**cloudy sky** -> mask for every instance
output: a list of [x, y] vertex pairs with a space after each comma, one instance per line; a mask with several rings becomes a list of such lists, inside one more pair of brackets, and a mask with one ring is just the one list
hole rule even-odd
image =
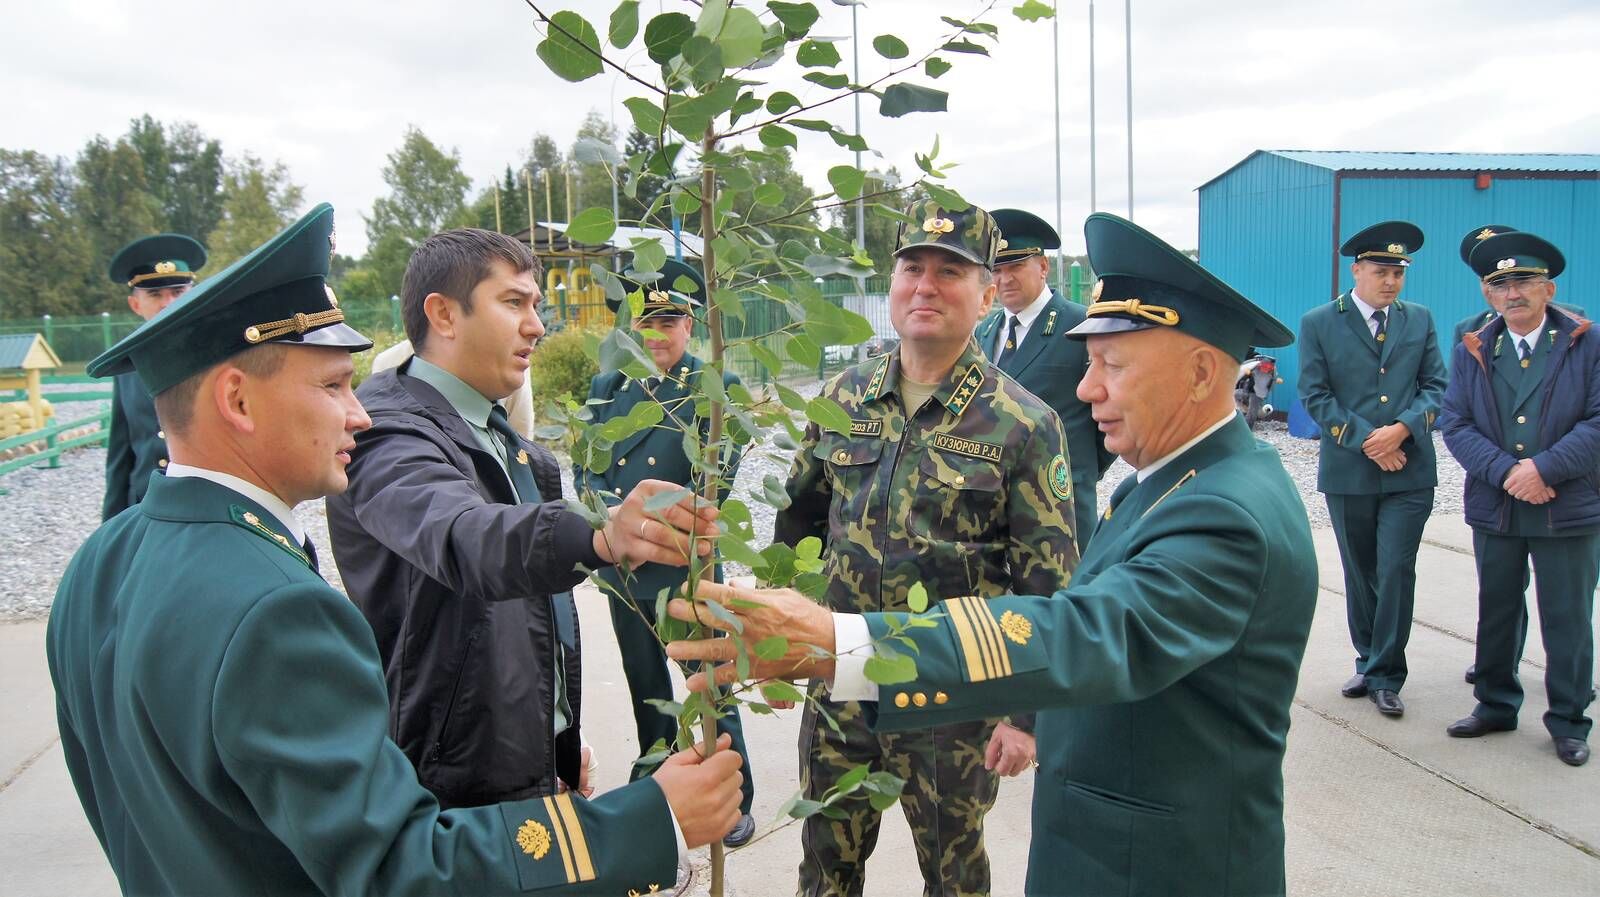
[[[365, 250], [360, 217], [385, 190], [379, 170], [410, 124], [457, 152], [476, 186], [495, 176], [541, 131], [565, 146], [590, 108], [629, 122], [619, 103], [641, 89], [609, 73], [574, 86], [549, 75], [533, 52], [540, 36], [525, 0], [295, 0], [242, 4], [195, 0], [56, 0], [12, 5], [0, 113], [0, 146], [72, 156], [93, 134], [118, 135], [139, 115], [194, 122], [232, 153], [246, 151], [287, 164], [310, 202], [330, 201], [339, 209], [342, 251]], [[1259, 148], [1508, 152], [1600, 152], [1600, 4], [1592, 0], [1346, 0], [1334, 4], [1289, 0], [1132, 0], [1134, 213], [1136, 220], [1185, 248], [1196, 244], [1196, 187]], [[958, 66], [934, 84], [952, 92], [949, 112], [878, 120], [874, 98], [863, 102], [864, 135], [879, 154], [865, 164], [913, 171], [912, 155], [941, 138], [941, 159], [960, 162], [951, 182], [969, 198], [990, 207], [1019, 206], [1056, 219], [1051, 23], [1023, 23], [1009, 13], [1018, 0], [1001, 0], [986, 19], [1000, 25], [1002, 39], [992, 58], [952, 57]], [[1063, 214], [1068, 251], [1082, 251], [1081, 220], [1090, 209], [1088, 2], [1063, 0], [1060, 17]], [[1098, 207], [1127, 214], [1128, 151], [1123, 0], [1095, 2]], [[874, 0], [859, 10], [863, 78], [886, 71], [869, 40], [893, 32], [917, 49], [944, 34], [937, 13], [971, 17], [987, 4], [964, 0]], [[799, 166], [814, 189], [826, 189], [825, 170], [851, 158], [825, 138], [802, 141]], [[824, 16], [813, 33], [850, 36], [851, 11], [817, 0]], [[535, 0], [545, 10], [575, 9], [602, 27], [614, 3]], [[766, 70], [773, 81], [805, 98], [825, 95], [789, 70]], [[690, 7], [679, 0], [643, 0], [643, 13]], [[851, 127], [849, 102], [833, 105], [835, 122]], [[633, 64], [646, 76], [653, 66], [640, 52]]]

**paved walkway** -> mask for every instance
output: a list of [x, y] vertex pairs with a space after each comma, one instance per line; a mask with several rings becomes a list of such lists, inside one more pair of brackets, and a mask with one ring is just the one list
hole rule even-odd
[[[1419, 559], [1419, 586], [1403, 721], [1380, 717], [1368, 701], [1343, 699], [1337, 689], [1351, 669], [1337, 551], [1330, 531], [1317, 531], [1322, 590], [1294, 711], [1286, 771], [1289, 885], [1291, 894], [1574, 897], [1600, 894], [1600, 760], [1577, 770], [1560, 764], [1541, 725], [1543, 648], [1532, 637], [1522, 671], [1529, 692], [1520, 731], [1476, 740], [1449, 740], [1443, 728], [1474, 705], [1461, 671], [1472, 661], [1476, 586], [1468, 531], [1458, 518], [1432, 520]], [[0, 895], [115, 895], [117, 885], [82, 814], [62, 762], [43, 650], [43, 622], [0, 626]], [[579, 593], [586, 648], [586, 715], [594, 732], [630, 733], [625, 689], [602, 598], [590, 590]], [[764, 831], [798, 782], [794, 749], [799, 710], [747, 719], [757, 783], [757, 815]], [[1031, 773], [1006, 782], [987, 826], [996, 895], [1021, 894], [1029, 841]], [[730, 857], [730, 882], [741, 897], [790, 894], [799, 847], [798, 829], [789, 825]], [[898, 811], [890, 811], [869, 870], [868, 896], [915, 894], [918, 874], [907, 828]], [[630, 734], [602, 745], [601, 788], [621, 783], [636, 747]]]

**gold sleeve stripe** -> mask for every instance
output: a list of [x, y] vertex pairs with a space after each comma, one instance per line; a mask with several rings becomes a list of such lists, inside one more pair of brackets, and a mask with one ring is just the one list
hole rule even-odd
[[996, 677], [1009, 677], [1012, 673], [1012, 668], [1001, 629], [996, 619], [989, 609], [986, 601], [979, 597], [971, 596], [966, 599], [969, 603], [969, 612], [981, 643], [985, 645], [991, 658], [992, 668]]
[[567, 837], [553, 799], [547, 796], [543, 801], [546, 809], [565, 870], [568, 884], [574, 883], [578, 880], [574, 871], [572, 854]]
[[566, 830], [570, 841], [577, 874], [577, 881], [593, 881], [597, 877], [580, 820], [570, 793], [562, 793], [555, 798], [555, 803], [561, 814], [563, 826]]
[[984, 665], [975, 634], [965, 608], [960, 601], [947, 601], [946, 605], [951, 623], [956, 633], [962, 656], [966, 664], [969, 682], [985, 681], [991, 677]]

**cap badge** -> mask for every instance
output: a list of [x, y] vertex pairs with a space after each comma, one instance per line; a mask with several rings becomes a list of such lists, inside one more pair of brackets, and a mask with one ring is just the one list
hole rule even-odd
[[324, 286], [326, 296], [332, 308], [336, 309], [340, 307], [335, 293], [331, 287], [325, 283]]
[[671, 300], [670, 296], [667, 292], [658, 290], [651, 290], [648, 295], [649, 302], [659, 304], [670, 304]]
[[1387, 252], [1398, 254], [1404, 254], [1406, 250], [1405, 244], [1397, 243], [1392, 243], [1387, 246]]
[[155, 273], [163, 275], [172, 274], [177, 271], [177, 267], [175, 263], [171, 261], [163, 261], [155, 264], [154, 269]]
[[1003, 239], [998, 241], [997, 250], [1004, 250], [1008, 248], [1009, 244], [1007, 240]]
[[1508, 268], [1515, 267], [1517, 263], [1515, 258], [1507, 258], [1499, 260], [1496, 264], [1496, 270], [1503, 270]]
[[1496, 235], [1496, 232], [1490, 228], [1485, 228], [1475, 236], [1476, 240], [1481, 241]]
[[1097, 279], [1093, 287], [1091, 294], [1091, 300], [1095, 302], [1099, 300], [1104, 288], [1104, 283], [1103, 279]]
[[336, 251], [336, 229], [331, 229], [328, 237], [330, 253], [330, 258]]
[[955, 224], [950, 218], [936, 217], [931, 217], [924, 221], [922, 228], [923, 231], [931, 234], [948, 234], [953, 232], [955, 228]]

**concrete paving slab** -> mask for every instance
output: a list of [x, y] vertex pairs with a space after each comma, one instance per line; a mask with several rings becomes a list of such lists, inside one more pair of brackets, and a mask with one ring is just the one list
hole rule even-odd
[[0, 702], [0, 784], [10, 780], [58, 739], [53, 694], [44, 653], [45, 620], [35, 620], [11, 624], [0, 624], [0, 692], [5, 696]]
[[26, 772], [0, 793], [0, 876], [0, 893], [17, 897], [113, 897], [120, 893], [117, 881], [77, 799], [58, 739]]

